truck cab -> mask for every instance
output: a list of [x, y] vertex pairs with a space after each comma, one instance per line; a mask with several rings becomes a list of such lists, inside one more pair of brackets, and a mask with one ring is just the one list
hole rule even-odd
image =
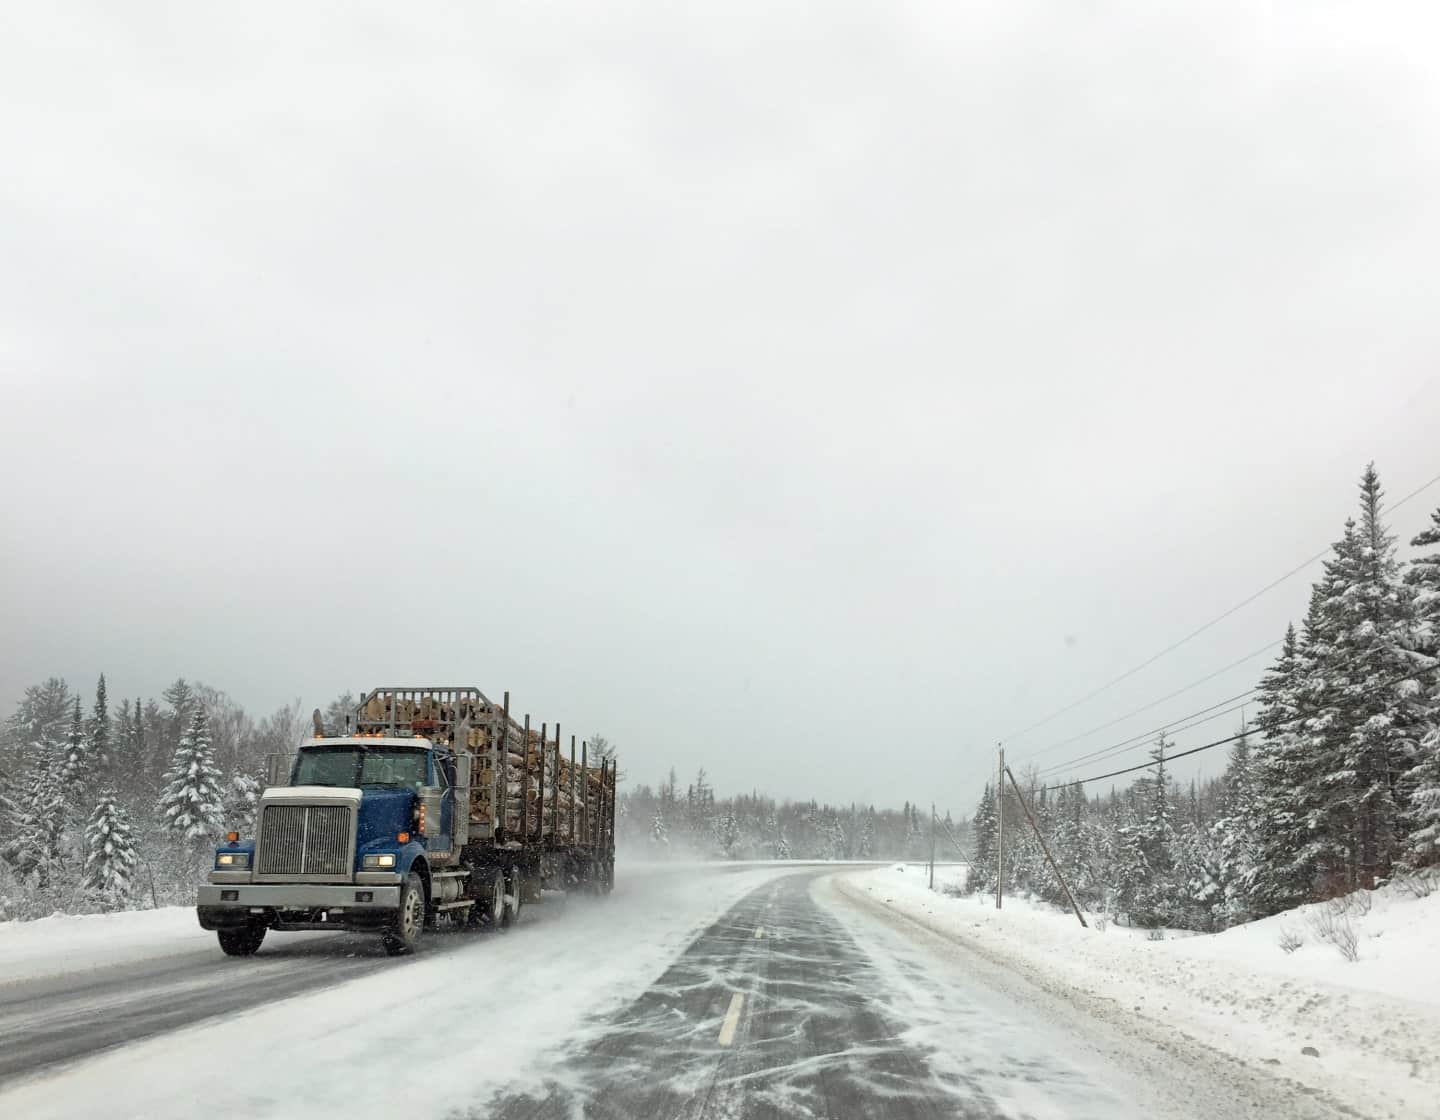
[[281, 783], [267, 786], [259, 802], [253, 839], [231, 833], [217, 851], [208, 884], [200, 886], [197, 908], [201, 927], [217, 931], [222, 949], [234, 956], [256, 951], [268, 930], [360, 930], [380, 932], [390, 953], [411, 952], [426, 920], [432, 916], [467, 838], [465, 803], [469, 758], [424, 737], [373, 734], [309, 739], [302, 744]]

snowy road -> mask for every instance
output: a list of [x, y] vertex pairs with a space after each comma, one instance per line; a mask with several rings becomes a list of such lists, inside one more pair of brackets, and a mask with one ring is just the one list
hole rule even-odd
[[837, 888], [833, 875], [814, 871], [786, 876], [756, 889], [704, 932], [645, 994], [603, 1024], [583, 1050], [555, 1062], [540, 1087], [487, 1102], [463, 1114], [474, 1120], [559, 1120], [580, 1115], [601, 1118], [849, 1118], [1015, 1117], [1096, 1118], [1204, 1117], [1212, 1120], [1217, 1111], [1289, 1118], [1341, 1115], [1315, 1100], [1297, 1099], [1294, 1088], [1240, 1069], [1211, 1051], [1178, 1052], [1108, 1031], [1082, 1009], [1054, 999], [964, 951]]
[[233, 961], [188, 945], [172, 956], [0, 987], [0, 1114], [31, 1117], [183, 1117], [394, 1116], [396, 1111], [443, 1120], [545, 1120], [562, 1117], [1048, 1117], [1083, 1118], [1258, 1116], [1329, 1119], [1340, 1114], [1323, 1100], [1184, 1038], [1139, 1033], [1111, 1006], [1087, 1006], [913, 923], [853, 889], [834, 866], [655, 868], [623, 878], [612, 898], [531, 914], [511, 936], [434, 936], [415, 959], [393, 962], [370, 940], [338, 936], [274, 937], [254, 960]]
[[[274, 937], [266, 953], [250, 959], [226, 959], [213, 948], [117, 966], [102, 971], [59, 976], [0, 987], [0, 1085], [10, 1078], [213, 1018], [338, 983], [378, 968], [404, 967], [410, 961], [392, 962], [374, 938], [318, 934], [299, 939]], [[434, 952], [452, 951], [462, 943], [458, 938], [435, 938]]]

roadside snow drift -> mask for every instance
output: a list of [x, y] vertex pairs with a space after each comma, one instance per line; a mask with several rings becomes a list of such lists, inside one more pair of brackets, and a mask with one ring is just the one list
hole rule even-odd
[[[1090, 929], [1081, 928], [1073, 913], [1008, 897], [996, 912], [993, 896], [955, 896], [928, 890], [923, 866], [894, 865], [836, 881], [838, 890], [878, 903], [1040, 983], [1109, 1001], [1138, 1021], [1173, 1030], [1347, 1103], [1361, 1116], [1434, 1117], [1440, 1109], [1440, 895], [1416, 899], [1391, 886], [1340, 908], [1319, 904], [1212, 935], [1162, 932], [1158, 941], [1147, 931], [1109, 925], [1089, 914]], [[1353, 933], [1357, 960], [1348, 961], [1337, 944], [1336, 925]], [[944, 870], [936, 887], [963, 884], [963, 869]]]

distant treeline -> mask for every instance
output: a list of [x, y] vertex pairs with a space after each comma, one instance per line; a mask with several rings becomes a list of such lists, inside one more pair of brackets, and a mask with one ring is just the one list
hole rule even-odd
[[[930, 851], [930, 811], [907, 802], [899, 810], [860, 805], [833, 806], [812, 801], [782, 801], [757, 793], [717, 799], [703, 768], [682, 791], [674, 769], [656, 789], [644, 784], [622, 793], [618, 801], [617, 841], [629, 851], [662, 859], [670, 855], [707, 859], [923, 859]], [[968, 837], [947, 811], [936, 823], [937, 851], [946, 860], [968, 855]]]

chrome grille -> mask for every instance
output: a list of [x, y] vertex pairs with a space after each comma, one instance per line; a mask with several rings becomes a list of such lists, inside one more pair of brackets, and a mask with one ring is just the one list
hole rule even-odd
[[257, 875], [262, 876], [348, 876], [350, 872], [351, 809], [342, 805], [306, 806], [276, 804], [265, 806], [262, 816], [257, 857]]

